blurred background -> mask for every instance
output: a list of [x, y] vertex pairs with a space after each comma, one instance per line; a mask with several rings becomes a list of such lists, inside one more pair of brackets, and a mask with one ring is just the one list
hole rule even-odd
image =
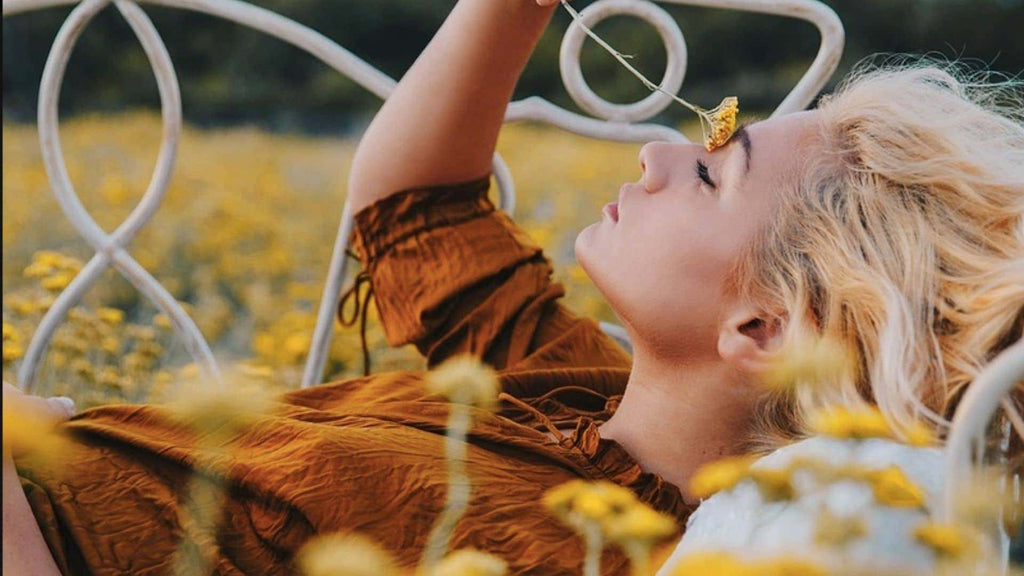
[[[165, 41], [180, 80], [185, 121], [174, 177], [160, 209], [128, 249], [186, 307], [217, 354], [271, 385], [287, 388], [298, 385], [344, 200], [349, 162], [359, 136], [380, 105], [375, 96], [301, 51], [255, 31], [197, 13], [143, 5]], [[39, 84], [48, 49], [71, 7], [55, 7], [3, 20], [3, 374], [12, 381], [39, 320], [92, 252], [67, 223], [49, 188], [34, 124]], [[61, 140], [74, 186], [92, 215], [109, 232], [125, 219], [146, 188], [157, 156], [161, 129], [157, 90], [148, 62], [132, 32], [114, 8], [108, 7], [89, 25], [74, 50], [61, 93]], [[497, 146], [516, 179], [518, 202], [515, 219], [544, 247], [568, 293], [566, 303], [579, 313], [611, 322], [617, 319], [573, 259], [572, 245], [579, 230], [600, 218], [600, 207], [615, 196], [621, 183], [638, 179], [637, 144], [593, 141], [541, 125], [515, 124], [504, 128]], [[120, 275], [108, 271], [61, 328], [43, 360], [37, 392], [70, 394], [83, 405], [153, 399], [165, 387], [197, 373], [165, 318]], [[689, 65], [681, 96], [710, 108], [728, 94], [740, 97], [741, 121], [769, 113], [789, 91], [815, 55], [819, 36], [811, 24], [779, 17], [661, 4], [679, 23], [689, 46]], [[828, 0], [846, 25], [845, 53], [831, 87], [862, 57], [887, 52], [934, 53], [1011, 75], [1024, 71], [1024, 0]], [[255, 3], [313, 28], [398, 80], [440, 27], [456, 0], [262, 0]], [[515, 100], [537, 94], [578, 113], [559, 80], [558, 47], [571, 18], [560, 7], [517, 87]], [[656, 83], [662, 76], [666, 58], [656, 30], [636, 19], [621, 17], [604, 21], [594, 30]], [[587, 40], [581, 66], [592, 89], [612, 102], [632, 102], [649, 92], [598, 45]], [[359, 329], [336, 325], [326, 379], [362, 374]], [[422, 367], [414, 349], [389, 349], [371, 308], [368, 338], [375, 370]], [[694, 133], [694, 116], [675, 104], [652, 120]], [[592, 2], [576, 0], [578, 10]]]
[[[245, 28], [197, 13], [143, 5], [165, 40], [181, 81], [187, 120], [202, 126], [253, 123], [270, 129], [345, 135], [359, 133], [379, 104], [376, 97], [299, 50]], [[682, 91], [688, 100], [711, 108], [726, 93], [737, 95], [746, 110], [769, 110], [781, 100], [815, 55], [819, 36], [812, 25], [792, 19], [662, 3], [678, 21], [689, 46], [689, 67]], [[860, 58], [879, 52], [931, 52], [970, 59], [1013, 75], [1024, 69], [1024, 2], [1020, 0], [825, 0], [842, 18], [848, 42], [834, 83]], [[401, 78], [456, 3], [452, 0], [259, 0], [254, 3], [314, 28], [395, 79]], [[114, 9], [107, 9], [92, 23], [75, 50], [62, 94], [62, 106], [67, 113], [157, 106], [155, 83], [143, 52], [126, 23]], [[3, 111], [6, 120], [33, 120], [38, 86], [50, 43], [70, 9], [56, 8], [3, 20]], [[562, 87], [557, 65], [558, 45], [571, 17], [560, 7], [517, 88], [515, 99], [537, 94], [571, 110], [577, 110]], [[633, 63], [652, 80], [660, 79], [666, 61], [660, 38], [653, 28], [634, 18], [618, 17], [604, 21], [594, 30], [622, 52], [635, 55]], [[614, 102], [632, 102], [647, 95], [647, 90], [595, 43], [588, 40], [583, 51], [583, 69], [591, 86], [601, 95]], [[674, 105], [655, 120], [672, 123], [683, 121], [689, 113]], [[592, 2], [576, 0], [573, 5], [581, 10]]]

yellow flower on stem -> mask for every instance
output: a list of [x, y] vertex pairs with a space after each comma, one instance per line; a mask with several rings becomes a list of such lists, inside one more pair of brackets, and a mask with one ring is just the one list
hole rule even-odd
[[698, 115], [702, 126], [704, 145], [709, 152], [726, 143], [735, 129], [738, 110], [738, 99], [734, 97], [726, 97], [716, 108], [709, 110], [696, 106], [656, 85], [625, 60], [631, 56], [623, 55], [608, 44], [585, 25], [577, 11], [570, 6], [568, 0], [561, 0], [561, 3], [584, 32], [608, 52], [631, 73], [641, 81], [649, 90], [661, 92]]
[[475, 406], [487, 409], [494, 409], [500, 384], [494, 371], [484, 365], [475, 357], [463, 355], [448, 360], [427, 374], [426, 379], [427, 390], [445, 397], [455, 403]]
[[421, 563], [421, 570], [432, 571], [445, 556], [453, 530], [468, 506], [471, 489], [471, 483], [466, 470], [466, 438], [472, 422], [471, 406], [489, 409], [496, 407], [496, 399], [499, 387], [497, 376], [478, 359], [471, 356], [459, 356], [446, 361], [426, 375], [426, 387], [430, 392], [444, 396], [451, 402], [445, 441], [445, 452], [448, 471], [448, 491], [445, 506], [430, 532]]
[[705, 114], [699, 114], [703, 125], [706, 121], [708, 126], [704, 133], [704, 143], [706, 150], [710, 152], [724, 145], [729, 140], [736, 128], [737, 118], [739, 110], [737, 97], [726, 97], [718, 106]]
[[296, 563], [302, 576], [387, 576], [397, 574], [398, 570], [394, 561], [389, 554], [367, 537], [357, 534], [348, 534], [334, 533], [313, 538], [300, 549], [296, 557]]
[[747, 476], [751, 464], [755, 461], [756, 457], [747, 455], [730, 457], [708, 463], [698, 469], [691, 479], [689, 485], [691, 494], [698, 498], [705, 499], [717, 492], [730, 489]]

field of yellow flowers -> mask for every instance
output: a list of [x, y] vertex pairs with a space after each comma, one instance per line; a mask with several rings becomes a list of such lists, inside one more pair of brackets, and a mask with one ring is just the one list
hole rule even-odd
[[[342, 206], [355, 140], [275, 134], [248, 127], [206, 130], [185, 127], [172, 183], [156, 215], [131, 244], [128, 251], [184, 304], [218, 355], [239, 363], [251, 376], [283, 388], [297, 386], [308, 348]], [[497, 146], [517, 180], [517, 220], [545, 249], [567, 291], [567, 305], [582, 314], [614, 322], [612, 313], [572, 257], [572, 245], [578, 231], [600, 217], [600, 207], [614, 197], [621, 182], [638, 179], [638, 145], [593, 141], [546, 127], [513, 123], [504, 128]], [[117, 273], [109, 271], [61, 328], [43, 361], [35, 392], [42, 394], [68, 394], [85, 406], [111, 401], [145, 401], [177, 377], [175, 370], [195, 371], [166, 318]], [[64, 217], [47, 182], [35, 126], [4, 124], [3, 199], [3, 371], [5, 380], [14, 381], [14, 371], [42, 314], [92, 252]], [[156, 113], [130, 112], [121, 114], [81, 116], [65, 122], [60, 133], [69, 173], [84, 206], [109, 233], [130, 213], [147, 186], [158, 152], [161, 124]], [[358, 328], [336, 326], [325, 379], [361, 374], [362, 364]], [[389, 349], [372, 314], [368, 334], [374, 371], [423, 367], [414, 349]]]

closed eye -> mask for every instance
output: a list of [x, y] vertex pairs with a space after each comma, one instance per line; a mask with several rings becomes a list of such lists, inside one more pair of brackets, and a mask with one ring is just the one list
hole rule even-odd
[[705, 183], [713, 189], [716, 189], [717, 187], [716, 183], [711, 179], [709, 174], [708, 167], [702, 160], [698, 159], [696, 162], [696, 172], [699, 178]]

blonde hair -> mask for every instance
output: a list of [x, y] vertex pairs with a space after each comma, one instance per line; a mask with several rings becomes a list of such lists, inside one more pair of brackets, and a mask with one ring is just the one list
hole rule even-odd
[[1024, 326], [1024, 99], [1019, 81], [971, 71], [960, 64], [906, 56], [859, 64], [833, 94], [823, 97], [818, 105], [820, 142], [807, 158], [798, 184], [738, 263], [733, 275], [737, 292], [762, 309], [779, 311], [784, 346], [798, 340], [807, 327], [848, 347], [860, 368], [834, 388], [798, 388], [795, 393], [771, 396], [759, 416], [771, 442], [798, 435], [803, 413], [823, 403], [875, 403], [898, 431], [914, 420], [926, 420], [943, 434], [960, 395], [993, 356], [1021, 337]]

